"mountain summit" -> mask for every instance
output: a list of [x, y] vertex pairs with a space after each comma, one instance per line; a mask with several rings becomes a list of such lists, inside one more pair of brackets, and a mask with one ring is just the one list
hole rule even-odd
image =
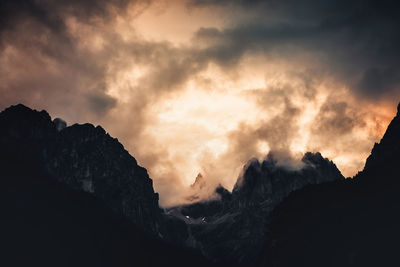
[[[188, 227], [189, 234], [185, 244], [200, 249], [209, 259], [221, 263], [235, 264], [239, 263], [245, 265], [253, 264], [261, 250], [268, 230], [266, 226], [269, 215], [275, 206], [284, 198], [292, 192], [310, 184], [316, 184], [345, 179], [334, 164], [319, 153], [312, 153], [308, 152], [303, 157], [299, 168], [293, 168], [280, 164], [272, 152], [263, 161], [251, 160], [244, 166], [243, 173], [237, 180], [232, 193], [220, 186], [216, 189], [215, 194], [221, 196], [216, 199], [173, 208], [169, 210], [172, 214], [189, 222]], [[202, 182], [199, 177], [195, 183]]]
[[348, 179], [325, 184], [309, 186], [293, 193], [275, 208], [269, 225], [269, 240], [264, 247], [262, 266], [399, 266], [400, 262], [398, 255], [398, 243], [400, 239], [400, 172], [399, 168], [400, 160], [400, 103], [397, 114], [389, 125], [383, 137], [379, 143], [375, 144], [363, 170], [352, 179]]
[[127, 217], [133, 222], [150, 233], [158, 235], [158, 227], [161, 211], [158, 206], [158, 194], [153, 191], [152, 182], [145, 169], [138, 165], [136, 160], [126, 151], [118, 140], [110, 136], [102, 127], [89, 124], [75, 124], [68, 127], [59, 119], [52, 120], [46, 111], [36, 111], [20, 104], [8, 108], [0, 113], [0, 140], [2, 164], [2, 170], [14, 176], [22, 172], [30, 172], [23, 167], [25, 163], [34, 162], [31, 166], [76, 190], [88, 192], [101, 199], [114, 211]]
[[1, 212], [0, 229], [0, 266], [24, 266], [97, 267], [164, 266], [166, 262], [174, 266], [186, 266], [189, 261], [192, 266], [212, 266], [204, 257], [194, 250], [168, 243], [158, 238], [166, 228], [173, 229], [175, 224], [164, 219], [158, 205], [158, 195], [153, 191], [152, 182], [145, 169], [137, 165], [136, 161], [117, 140], [111, 137], [99, 126], [95, 127], [90, 124], [66, 126], [61, 120], [52, 120], [47, 112], [32, 110], [22, 105], [15, 105], [0, 113], [0, 208]]

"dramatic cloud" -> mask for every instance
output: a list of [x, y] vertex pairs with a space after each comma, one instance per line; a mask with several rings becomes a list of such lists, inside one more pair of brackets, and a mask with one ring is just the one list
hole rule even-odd
[[173, 205], [187, 200], [192, 191], [189, 186], [200, 172], [209, 186], [200, 197], [207, 197], [215, 185], [222, 184], [231, 190], [245, 162], [255, 157], [261, 159], [272, 150], [282, 163], [296, 167], [296, 160], [306, 151], [319, 151], [336, 162], [344, 175], [352, 175], [361, 168], [374, 142], [379, 139], [393, 114], [400, 95], [400, 68], [398, 48], [400, 44], [398, 5], [395, 1], [276, 1], [213, 1], [209, 0], [175, 1], [120, 0], [96, 1], [7, 0], [0, 2], [0, 109], [21, 102], [37, 109], [47, 109], [53, 116], [65, 119], [69, 124], [88, 121], [102, 126], [121, 141], [130, 152], [149, 171], [163, 206]]
[[400, 6], [397, 1], [299, 1], [284, 0], [280, 1], [269, 0], [263, 1], [221, 1], [193, 0], [190, 5], [202, 7], [216, 6], [247, 15], [239, 16], [239, 22], [235, 21], [230, 27], [220, 30], [214, 28], [200, 29], [197, 34], [199, 38], [217, 42], [210, 49], [210, 53], [214, 52], [218, 60], [235, 60], [245, 52], [259, 50], [269, 53], [278, 53], [284, 57], [305, 51], [312, 52], [312, 55], [319, 58], [321, 63], [319, 67], [324, 68], [337, 78], [344, 82], [361, 96], [373, 98], [380, 97], [390, 97], [394, 93], [399, 97], [400, 72], [399, 53], [400, 35], [398, 29], [400, 19], [397, 15]]

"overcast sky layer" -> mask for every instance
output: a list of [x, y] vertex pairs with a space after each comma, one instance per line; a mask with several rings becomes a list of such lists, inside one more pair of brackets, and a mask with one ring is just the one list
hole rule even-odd
[[302, 168], [298, 160], [305, 151], [318, 151], [335, 162], [345, 176], [351, 176], [361, 170], [374, 142], [379, 141], [395, 111], [400, 95], [400, 21], [398, 1], [290, 0], [217, 0], [170, 1], [120, 0], [59, 0], [2, 0], [0, 6], [0, 110], [18, 102], [39, 110], [46, 109], [53, 117], [61, 117], [70, 124], [89, 122], [102, 125], [111, 135], [118, 138], [129, 152], [149, 171], [162, 206], [169, 206], [184, 202], [190, 185], [200, 172], [211, 187], [220, 183], [231, 189], [246, 162], [253, 158], [263, 159], [269, 152], [275, 153], [282, 164], [291, 168]]

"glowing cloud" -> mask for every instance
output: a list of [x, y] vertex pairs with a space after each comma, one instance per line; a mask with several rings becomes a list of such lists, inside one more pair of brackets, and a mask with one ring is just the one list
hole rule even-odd
[[[286, 159], [297, 158], [306, 151], [320, 152], [334, 161], [346, 177], [359, 171], [374, 142], [378, 141], [392, 116], [400, 96], [400, 67], [398, 59], [399, 36], [397, 15], [385, 16], [396, 9], [377, 9], [380, 3], [373, 1], [366, 2], [361, 11], [357, 3], [345, 1], [323, 3], [313, 0], [304, 9], [299, 1], [280, 1], [273, 5], [270, 1], [129, 1], [41, 1], [29, 0], [30, 5], [19, 6], [16, 1], [5, 1], [0, 13], [0, 109], [19, 102], [37, 109], [47, 109], [53, 116], [65, 119], [69, 125], [76, 122], [90, 122], [101, 125], [122, 142], [139, 163], [148, 169], [162, 206], [170, 206], [187, 201], [190, 185], [200, 172], [211, 189], [220, 183], [231, 190], [244, 164], [253, 157], [261, 159], [271, 150]], [[344, 18], [357, 18], [359, 24], [350, 24]], [[378, 20], [366, 15], [368, 10], [384, 20]], [[393, 47], [383, 42], [388, 35], [393, 41]]]

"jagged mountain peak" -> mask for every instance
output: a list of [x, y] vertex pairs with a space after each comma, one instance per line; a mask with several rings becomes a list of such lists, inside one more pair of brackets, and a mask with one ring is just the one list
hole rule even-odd
[[[3, 169], [12, 176], [21, 176], [24, 170], [16, 165], [27, 165], [32, 166], [32, 170], [39, 170], [43, 175], [50, 176], [73, 189], [90, 193], [101, 199], [112, 209], [118, 213], [127, 217], [142, 228], [154, 234], [158, 234], [158, 228], [161, 211], [158, 206], [158, 194], [153, 191], [152, 182], [145, 169], [137, 165], [136, 159], [130, 155], [116, 138], [112, 138], [101, 126], [95, 126], [88, 123], [71, 125], [60, 130], [57, 121], [52, 121], [50, 115], [45, 111], [38, 112], [20, 104], [8, 108], [0, 113], [0, 144], [2, 148], [1, 154]], [[25, 171], [24, 175], [29, 176], [29, 171]]]
[[265, 239], [265, 233], [269, 230], [265, 228], [268, 217], [273, 208], [293, 191], [310, 184], [317, 184], [344, 178], [334, 164], [319, 153], [307, 153], [297, 162], [287, 157], [287, 152], [277, 155], [271, 153], [262, 161], [252, 159], [244, 166], [243, 173], [239, 176], [232, 193], [219, 185], [215, 190], [215, 195], [221, 196], [210, 201], [196, 202], [192, 204], [174, 208], [173, 211], [180, 216], [190, 220], [188, 226], [191, 237], [188, 243], [195, 247], [199, 247], [208, 258], [217, 261], [236, 263], [249, 264], [253, 261], [259, 252]]
[[251, 160], [244, 168], [243, 173], [238, 179], [233, 190], [233, 196], [241, 200], [258, 198], [263, 199], [267, 198], [277, 189], [290, 192], [295, 190], [307, 184], [320, 183], [344, 178], [334, 163], [328, 159], [323, 157], [320, 153], [306, 152], [301, 160], [301, 164], [297, 163], [300, 168], [290, 166], [280, 163], [272, 153], [268, 154], [265, 160], [261, 162], [255, 159]]
[[302, 162], [309, 163], [315, 163], [313, 164], [320, 163], [322, 161], [326, 161], [327, 159], [322, 156], [320, 152], [313, 153], [311, 152], [306, 152], [303, 157], [302, 160]]
[[[40, 136], [40, 134], [52, 134], [56, 130], [54, 125], [51, 121], [51, 117], [47, 112], [43, 110], [41, 111], [33, 110], [29, 108], [22, 104], [17, 104], [19, 105], [14, 105], [7, 108], [0, 113], [0, 123], [4, 132], [2, 134], [17, 135], [26, 137], [29, 136], [36, 136], [36, 138], [44, 137], [46, 136]], [[45, 129], [45, 131], [41, 131], [41, 129]]]
[[206, 185], [207, 184], [205, 179], [201, 173], [199, 173], [196, 177], [195, 181], [191, 184], [191, 188], [197, 189], [201, 189], [205, 187]]
[[6, 116], [10, 114], [11, 114], [14, 116], [19, 116], [23, 115], [27, 116], [29, 114], [41, 114], [49, 118], [50, 118], [50, 115], [45, 110], [39, 111], [32, 109], [28, 107], [23, 104], [19, 103], [19, 104], [9, 106], [1, 112], [2, 114], [2, 116]]
[[355, 178], [358, 179], [368, 180], [377, 184], [381, 184], [382, 181], [378, 181], [375, 179], [370, 179], [371, 177], [380, 176], [385, 176], [385, 181], [393, 183], [400, 183], [396, 176], [398, 172], [398, 158], [400, 154], [400, 102], [397, 108], [397, 114], [390, 123], [387, 129], [379, 143], [375, 143], [370, 155], [367, 159], [365, 166], [362, 172], [358, 174]]
[[295, 266], [299, 265], [308, 266], [399, 266], [398, 254], [396, 249], [400, 235], [399, 227], [400, 193], [399, 167], [400, 159], [400, 103], [397, 114], [391, 122], [380, 142], [375, 144], [363, 170], [353, 178], [322, 185], [309, 186], [292, 193], [275, 208], [268, 225], [271, 240], [266, 247], [263, 266]]
[[20, 125], [28, 125], [32, 126], [37, 125], [41, 125], [38, 123], [42, 123], [42, 126], [46, 124], [48, 125], [52, 125], [50, 116], [47, 111], [44, 110], [40, 111], [34, 110], [22, 104], [16, 104], [18, 105], [13, 105], [7, 108], [0, 113], [0, 118], [2, 121], [2, 123], [12, 123], [15, 125], [19, 124]]

